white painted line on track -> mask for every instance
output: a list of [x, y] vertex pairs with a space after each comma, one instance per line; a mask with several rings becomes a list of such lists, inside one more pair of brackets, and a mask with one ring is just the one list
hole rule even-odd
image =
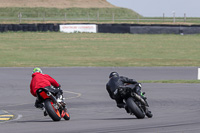
[[22, 118], [24, 116], [20, 114], [19, 114], [16, 119], [11, 120], [14, 121], [16, 121]]
[[[69, 91], [63, 91], [64, 93], [68, 93], [76, 95], [77, 96], [68, 97], [64, 99], [71, 99], [80, 97], [80, 96], [83, 94]], [[24, 116], [20, 114], [19, 115], [18, 113], [17, 118], [13, 119], [9, 120], [11, 119], [3, 121], [1, 121], [0, 123], [4, 123], [14, 121], [16, 121], [22, 118]], [[23, 105], [30, 104], [32, 103], [22, 103], [22, 104], [8, 105], [5, 107], [9, 107]], [[3, 110], [1, 110], [5, 113], [9, 113], [7, 111]], [[3, 120], [3, 118], [1, 119]], [[14, 118], [14, 115], [13, 116]]]
[[74, 92], [68, 91], [64, 91], [62, 92], [69, 93], [77, 95], [76, 96], [65, 98], [66, 99], [71, 99], [80, 97], [80, 96], [83, 94]]
[[30, 104], [32, 103], [24, 103], [20, 104], [16, 104], [10, 105], [0, 106], [1, 107], [7, 107], [18, 106], [23, 105]]
[[2, 110], [5, 114], [8, 113], [6, 110]]
[[[74, 94], [77, 96], [68, 97], [64, 99], [71, 99], [80, 97], [82, 94], [80, 93], [78, 93], [70, 91], [64, 91], [62, 92]], [[20, 104], [9, 105], [3, 106], [2, 107], [7, 107], [18, 106], [22, 105], [33, 104], [31, 103], [22, 103]], [[4, 111], [5, 111], [5, 110], [4, 109]], [[1, 107], [1, 106], [0, 106], [0, 107]]]

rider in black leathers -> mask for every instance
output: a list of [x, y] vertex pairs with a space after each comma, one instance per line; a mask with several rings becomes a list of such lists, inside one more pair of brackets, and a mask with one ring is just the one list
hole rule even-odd
[[141, 84], [136, 81], [137, 80], [126, 78], [128, 77], [118, 76], [120, 75], [116, 72], [111, 72], [109, 77], [110, 79], [106, 85], [106, 88], [108, 92], [110, 97], [116, 101], [117, 105], [117, 107], [121, 108], [125, 108], [125, 103], [123, 101], [123, 97], [122, 99], [119, 93], [119, 88], [126, 88], [125, 83], [126, 85], [126, 83], [135, 85], [135, 92], [143, 98], [146, 99], [141, 93]]

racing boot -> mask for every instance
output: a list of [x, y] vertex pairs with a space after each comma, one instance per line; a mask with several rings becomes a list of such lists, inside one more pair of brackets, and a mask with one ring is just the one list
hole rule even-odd
[[130, 113], [130, 111], [127, 105], [125, 105], [125, 109], [127, 113]]
[[37, 99], [36, 98], [35, 105], [33, 105], [37, 108], [42, 109], [44, 108], [44, 105]]
[[46, 111], [44, 111], [44, 116], [47, 116], [48, 115]]
[[43, 106], [44, 116], [47, 116], [48, 114], [45, 108]]
[[125, 103], [117, 103], [117, 107], [120, 108], [125, 108]]

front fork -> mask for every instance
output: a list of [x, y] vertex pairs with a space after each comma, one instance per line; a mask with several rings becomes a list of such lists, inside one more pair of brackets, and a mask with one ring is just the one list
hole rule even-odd
[[[149, 110], [148, 109], [149, 106], [146, 100], [145, 100], [140, 97], [139, 98], [138, 100], [140, 100], [136, 102], [136, 103], [141, 110], [144, 110], [142, 111], [146, 114]], [[137, 94], [136, 93], [136, 95], [137, 95]]]

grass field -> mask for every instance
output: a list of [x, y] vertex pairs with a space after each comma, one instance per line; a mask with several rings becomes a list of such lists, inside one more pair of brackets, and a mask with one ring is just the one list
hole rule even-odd
[[32, 67], [37, 66], [44, 67], [88, 66], [200, 66], [200, 35], [183, 35], [185, 36], [177, 35], [145, 35], [123, 34], [93, 34], [83, 33], [71, 34], [51, 32], [46, 33], [36, 32], [20, 32], [16, 33], [12, 32], [0, 33], [0, 67]]

